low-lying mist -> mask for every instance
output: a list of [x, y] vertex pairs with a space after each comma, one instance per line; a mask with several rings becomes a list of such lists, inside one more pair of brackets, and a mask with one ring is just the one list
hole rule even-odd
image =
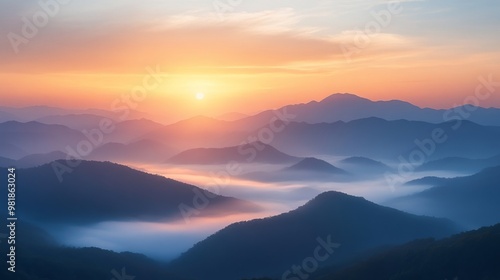
[[[290, 211], [302, 205], [323, 192], [333, 190], [365, 198], [376, 203], [382, 204], [392, 199], [412, 194], [430, 188], [424, 185], [399, 185], [391, 187], [383, 175], [369, 179], [363, 179], [356, 175], [352, 181], [337, 182], [325, 180], [313, 173], [297, 181], [287, 180], [282, 182], [276, 181], [270, 182], [250, 180], [243, 174], [254, 172], [278, 172], [287, 166], [275, 165], [246, 164], [240, 166], [243, 171], [241, 176], [229, 176], [225, 171], [225, 165], [192, 165], [188, 166], [154, 165], [140, 164], [131, 167], [150, 173], [160, 175], [204, 188], [209, 185], [209, 191], [217, 190], [218, 194], [246, 200], [256, 204], [264, 209], [260, 213], [233, 215], [218, 217], [207, 217], [193, 216], [188, 221], [181, 219], [168, 222], [161, 221], [155, 222], [132, 221], [128, 222], [118, 221], [109, 221], [87, 226], [44, 226], [45, 229], [64, 245], [68, 246], [83, 247], [93, 246], [120, 252], [127, 251], [141, 253], [158, 260], [167, 261], [174, 259], [200, 241], [221, 229], [235, 222], [267, 217]], [[407, 175], [404, 180], [409, 181], [427, 176], [448, 177], [458, 176], [449, 172], [420, 172]]]

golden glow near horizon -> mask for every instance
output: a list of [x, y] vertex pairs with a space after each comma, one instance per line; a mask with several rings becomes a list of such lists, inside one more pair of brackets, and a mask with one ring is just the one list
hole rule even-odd
[[[493, 75], [494, 82], [500, 80], [500, 58], [498, 30], [500, 20], [494, 12], [500, 3], [492, 1], [482, 5], [467, 2], [427, 1], [402, 0], [391, 6], [385, 1], [364, 0], [358, 1], [328, 1], [314, 0], [307, 2], [292, 0], [284, 4], [265, 1], [247, 1], [229, 11], [214, 11], [209, 2], [198, 0], [187, 3], [160, 3], [150, 0], [140, 2], [107, 1], [103, 3], [91, 0], [84, 3], [71, 3], [60, 7], [59, 12], [49, 17], [50, 24], [33, 28], [23, 26], [22, 16], [33, 19], [33, 11], [41, 10], [36, 1], [31, 3], [17, 2], [0, 10], [0, 17], [5, 21], [0, 30], [9, 37], [0, 48], [0, 96], [4, 106], [47, 105], [65, 107], [90, 107], [107, 108], [114, 99], [130, 94], [149, 73], [144, 69], [158, 65], [165, 80], [157, 87], [148, 89], [148, 95], [137, 109], [159, 114], [166, 118], [178, 118], [201, 114], [214, 115], [231, 112], [251, 113], [288, 104], [320, 100], [333, 93], [348, 92], [375, 100], [401, 99], [425, 107], [450, 107], [462, 104], [464, 99], [473, 93], [479, 77]], [[500, 107], [500, 94], [491, 97], [486, 105]], [[121, 5], [120, 13], [116, 14], [116, 5]], [[114, 24], [101, 25], [100, 21]]]
[[199, 93], [196, 93], [195, 97], [197, 98], [195, 99], [202, 100], [205, 98], [205, 94], [202, 92], [197, 92]]

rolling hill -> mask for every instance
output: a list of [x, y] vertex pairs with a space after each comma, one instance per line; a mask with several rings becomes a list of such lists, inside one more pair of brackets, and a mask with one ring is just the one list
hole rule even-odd
[[58, 160], [66, 159], [67, 155], [66, 153], [59, 151], [54, 151], [56, 152], [52, 152], [44, 154], [34, 154], [26, 156], [16, 161], [15, 166], [21, 168], [26, 168], [33, 167], [49, 163]]
[[255, 142], [239, 146], [235, 146], [223, 148], [200, 148], [188, 150], [180, 153], [174, 156], [167, 161], [167, 163], [176, 164], [226, 164], [230, 162], [247, 163], [263, 163], [278, 164], [295, 162], [301, 159], [284, 153], [271, 146], [260, 142]]
[[64, 150], [68, 145], [75, 149], [77, 144], [88, 139], [80, 132], [61, 125], [49, 125], [36, 122], [28, 122], [24, 123], [15, 121], [8, 122], [0, 123], [0, 131], [2, 134], [0, 149], [0, 155], [14, 159], [16, 159], [33, 154], [41, 154]]
[[341, 270], [331, 267], [338, 272], [328, 272], [324, 271], [313, 279], [320, 280], [363, 280], [367, 279], [382, 280], [390, 279], [397, 280], [442, 279], [476, 279], [481, 280], [500, 279], [500, 268], [497, 263], [500, 258], [500, 224], [497, 225], [459, 234], [442, 240], [425, 239], [415, 241], [399, 246], [384, 251]]
[[309, 157], [304, 159], [293, 165], [284, 169], [284, 171], [299, 172], [303, 171], [308, 172], [313, 172], [333, 174], [346, 174], [345, 171], [327, 162], [313, 157]]
[[141, 140], [129, 144], [115, 143], [107, 143], [93, 150], [93, 151], [88, 157], [88, 159], [101, 161], [124, 162], [135, 162], [160, 163], [166, 158], [173, 155], [175, 153], [170, 148], [163, 144], [150, 140]]
[[418, 238], [429, 237], [445, 237], [457, 231], [457, 227], [450, 221], [408, 214], [397, 210], [377, 205], [364, 199], [336, 192], [327, 192], [318, 196], [303, 206], [284, 214], [268, 218], [232, 224], [197, 244], [169, 265], [175, 272], [195, 279], [214, 280], [238, 279], [264, 276], [279, 277], [293, 265], [312, 255], [318, 244], [334, 243], [339, 244], [329, 259], [324, 261], [324, 264], [340, 262], [355, 256], [367, 250], [385, 245], [398, 244]]
[[264, 182], [332, 182], [343, 181], [341, 182], [356, 180], [348, 172], [320, 159], [311, 157], [307, 158], [304, 158], [292, 165], [284, 168], [272, 171], [256, 171], [243, 174], [241, 177], [248, 179]]
[[[61, 246], [47, 233], [41, 229], [20, 219], [16, 226], [18, 239], [24, 242], [18, 242], [16, 250], [16, 270], [15, 274], [4, 269], [0, 270], [0, 278], [7, 280], [39, 280], [43, 279], [60, 280], [117, 279], [131, 280], [135, 278], [139, 279], [162, 280], [166, 279], [173, 280], [185, 279], [172, 274], [165, 268], [165, 264], [150, 259], [143, 255], [127, 252], [120, 253], [96, 248], [74, 248]], [[7, 242], [2, 242], [0, 246], [3, 252], [7, 252]]]
[[449, 157], [432, 161], [427, 162], [423, 164], [416, 169], [418, 171], [453, 171], [467, 173], [473, 173], [481, 171], [483, 169], [500, 165], [500, 154], [492, 157], [481, 159], [474, 159], [458, 157]]
[[449, 218], [469, 228], [477, 228], [481, 226], [489, 226], [500, 222], [500, 206], [498, 202], [500, 199], [500, 166], [489, 168], [471, 176], [448, 179], [432, 188], [412, 195], [394, 199], [386, 204], [392, 207], [419, 214], [436, 216]]
[[[24, 186], [16, 191], [19, 196], [18, 202], [25, 206], [18, 210], [19, 216], [27, 220], [67, 224], [86, 224], [104, 221], [154, 221], [184, 218], [180, 210], [190, 210], [197, 211], [198, 216], [214, 216], [238, 213], [260, 211], [259, 207], [251, 203], [228, 197], [220, 196], [187, 184], [163, 177], [142, 172], [120, 165], [107, 162], [96, 162], [82, 161], [79, 166], [67, 170], [68, 166], [62, 167], [65, 161], [57, 161], [40, 167], [18, 170], [18, 186]], [[62, 183], [57, 179], [54, 167], [68, 172], [64, 174]]]
[[16, 161], [9, 158], [4, 157], [0, 157], [0, 167], [9, 167], [14, 165]]

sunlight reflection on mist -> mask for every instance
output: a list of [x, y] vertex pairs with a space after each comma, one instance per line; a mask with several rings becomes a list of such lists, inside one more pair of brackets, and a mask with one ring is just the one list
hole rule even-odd
[[[167, 222], [121, 222], [109, 221], [90, 226], [80, 227], [74, 226], [48, 230], [65, 245], [81, 247], [93, 246], [116, 251], [130, 251], [144, 254], [159, 260], [170, 260], [175, 258], [198, 242], [221, 229], [233, 223], [248, 220], [267, 217], [290, 211], [302, 205], [322, 192], [334, 190], [357, 196], [361, 196], [373, 202], [381, 204], [393, 198], [411, 194], [428, 188], [428, 186], [400, 186], [394, 189], [390, 188], [383, 176], [375, 179], [346, 182], [332, 182], [319, 180], [313, 176], [301, 181], [273, 182], [255, 181], [239, 177], [231, 177], [227, 184], [220, 187], [220, 195], [229, 196], [253, 202], [263, 207], [264, 211], [252, 214], [243, 214], [220, 217], [194, 217], [189, 224], [182, 220]], [[222, 165], [199, 166], [137, 165], [130, 164], [135, 168], [146, 172], [160, 175], [198, 186], [202, 188], [213, 181], [212, 174], [223, 169]], [[280, 170], [284, 166], [274, 165], [254, 165], [248, 164], [243, 167], [246, 172], [262, 171], [275, 172]], [[450, 177], [458, 175], [444, 172], [413, 173], [406, 179], [411, 180], [427, 176], [435, 176]]]

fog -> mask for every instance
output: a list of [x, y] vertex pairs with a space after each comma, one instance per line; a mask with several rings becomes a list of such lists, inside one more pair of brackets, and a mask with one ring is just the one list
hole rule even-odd
[[235, 222], [265, 217], [276, 213], [267, 212], [250, 215], [232, 215], [223, 217], [207, 218], [199, 217], [192, 218], [188, 223], [184, 220], [179, 220], [171, 222], [126, 222], [110, 221], [92, 225], [78, 226], [64, 226], [52, 225], [43, 227], [63, 245], [75, 247], [97, 247], [118, 252], [122, 252], [126, 251], [144, 254], [152, 258], [162, 261], [168, 261], [175, 258], [198, 242], [230, 224]]
[[[221, 195], [234, 197], [252, 202], [262, 207], [264, 211], [253, 214], [244, 214], [219, 217], [192, 217], [189, 222], [182, 220], [167, 222], [124, 222], [110, 221], [88, 226], [51, 226], [45, 228], [63, 244], [68, 246], [83, 247], [93, 246], [120, 252], [127, 251], [141, 253], [158, 260], [167, 261], [175, 258], [198, 242], [221, 229], [235, 222], [267, 217], [290, 211], [302, 205], [322, 192], [334, 190], [361, 197], [382, 205], [394, 198], [409, 195], [426, 189], [431, 186], [407, 185], [401, 184], [391, 187], [382, 174], [377, 178], [366, 180], [359, 178], [350, 182], [331, 182], [319, 180], [317, 176], [312, 175], [299, 181], [273, 182], [254, 181], [244, 178], [244, 174], [252, 172], [279, 172], [284, 166], [249, 164], [241, 165], [242, 176], [223, 176], [225, 165], [196, 166], [142, 165], [134, 165], [129, 163], [132, 167], [149, 173], [156, 174], [204, 188], [209, 185], [209, 190]], [[427, 176], [454, 177], [458, 175], [448, 172], [412, 173], [403, 178], [409, 181]]]

